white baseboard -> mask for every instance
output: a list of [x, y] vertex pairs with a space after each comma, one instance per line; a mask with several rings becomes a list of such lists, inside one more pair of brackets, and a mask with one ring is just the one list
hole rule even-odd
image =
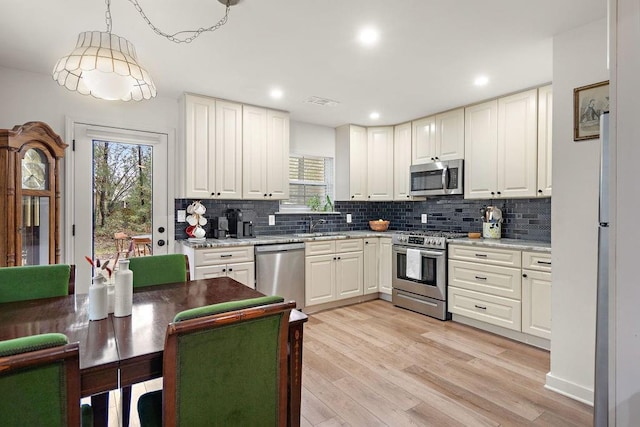
[[546, 381], [545, 388], [560, 394], [581, 402], [590, 406], [593, 406], [593, 398], [594, 390], [557, 377], [550, 372], [546, 376]]

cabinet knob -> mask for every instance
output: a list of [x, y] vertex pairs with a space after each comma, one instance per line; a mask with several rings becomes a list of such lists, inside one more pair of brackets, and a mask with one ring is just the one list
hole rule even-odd
[[495, 195], [495, 191], [494, 193], [492, 190], [491, 195]]
[[272, 197], [272, 193], [269, 193], [269, 197]]
[[369, 195], [368, 197], [370, 200], [371, 196], [371, 195]]
[[439, 160], [439, 157], [435, 157], [435, 160]]
[[266, 193], [262, 196], [267, 197], [267, 194]]
[[351, 197], [352, 199], [355, 198], [355, 195], [352, 195]]
[[528, 277], [526, 273], [522, 274], [522, 277], [527, 278]]
[[342, 258], [340, 257], [336, 258], [339, 260]]
[[223, 267], [222, 272], [226, 272], [226, 268], [225, 270]]
[[217, 195], [220, 196], [221, 194], [222, 193], [218, 192]]
[[165, 232], [165, 228], [161, 226], [159, 227], [157, 228], [159, 229], [157, 229], [159, 233], [163, 233]]
[[234, 270], [231, 268], [228, 269], [229, 273], [230, 272]]
[[499, 191], [496, 193], [499, 195], [501, 195], [501, 192]]
[[540, 188], [538, 191], [538, 193], [542, 193], [543, 192]]
[[337, 258], [335, 257], [333, 257], [333, 260], [337, 260]]
[[163, 240], [158, 240], [157, 244], [161, 247], [165, 245], [165, 241]]
[[368, 241], [364, 241], [366, 242], [364, 243], [368, 245], [370, 243]]
[[215, 192], [212, 192], [211, 195], [212, 197], [215, 196]]
[[410, 195], [406, 195], [406, 198], [410, 198]]

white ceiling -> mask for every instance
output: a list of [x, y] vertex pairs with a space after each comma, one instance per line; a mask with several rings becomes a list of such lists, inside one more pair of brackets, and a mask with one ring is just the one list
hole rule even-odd
[[[113, 33], [126, 38], [135, 45], [140, 62], [152, 74], [160, 97], [178, 98], [182, 92], [192, 92], [290, 111], [293, 120], [330, 126], [352, 123], [365, 125], [394, 124], [551, 81], [552, 77], [552, 37], [556, 34], [606, 17], [606, 0], [243, 0], [231, 9], [228, 23], [216, 32], [206, 33], [190, 44], [175, 44], [153, 33], [128, 0], [112, 0]], [[0, 0], [0, 66], [49, 74], [58, 58], [72, 52], [79, 32], [92, 30], [105, 31], [105, 2], [100, 0]], [[138, 0], [150, 20], [166, 32], [210, 26], [224, 15], [224, 6], [216, 0]], [[376, 26], [380, 32], [379, 45], [365, 49], [357, 41], [357, 31], [364, 25]], [[312, 95], [341, 102], [337, 107], [323, 107], [303, 102]], [[474, 87], [473, 80], [479, 74], [486, 74], [491, 80], [485, 88]], [[270, 88], [278, 86], [285, 92], [281, 100], [269, 98]], [[369, 120], [369, 112], [380, 112], [380, 120]]]

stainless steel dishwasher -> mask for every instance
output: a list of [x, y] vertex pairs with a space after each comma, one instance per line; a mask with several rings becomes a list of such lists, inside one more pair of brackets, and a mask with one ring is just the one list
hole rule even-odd
[[259, 245], [255, 246], [256, 284], [256, 290], [267, 295], [280, 295], [287, 301], [296, 301], [297, 309], [304, 310], [305, 298], [305, 266], [304, 243], [291, 243], [287, 244]]

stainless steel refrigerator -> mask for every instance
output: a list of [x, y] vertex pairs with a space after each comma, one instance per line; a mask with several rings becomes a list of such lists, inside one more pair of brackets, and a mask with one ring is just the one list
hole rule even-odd
[[609, 290], [609, 227], [610, 221], [609, 198], [609, 168], [610, 164], [609, 151], [609, 112], [604, 112], [600, 118], [601, 151], [600, 174], [599, 207], [597, 291], [595, 363], [594, 392], [594, 427], [608, 426], [609, 398]]

